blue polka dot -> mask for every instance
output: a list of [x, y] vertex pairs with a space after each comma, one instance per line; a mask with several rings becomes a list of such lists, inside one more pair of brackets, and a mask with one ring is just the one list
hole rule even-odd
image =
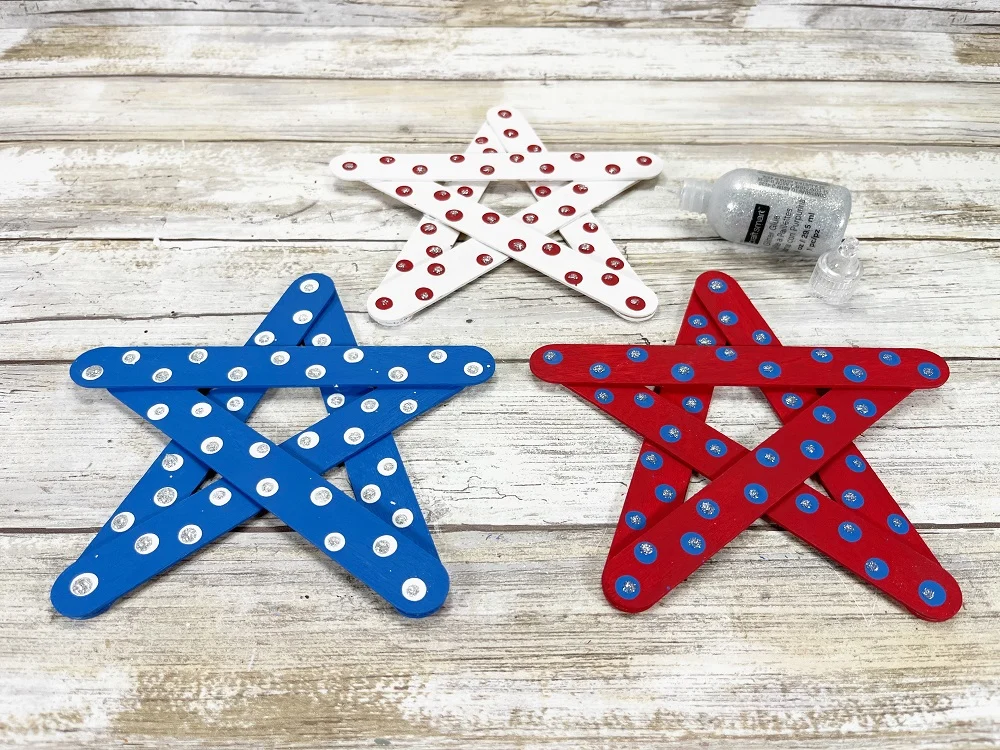
[[640, 460], [643, 466], [650, 469], [656, 470], [662, 467], [663, 463], [662, 457], [657, 453], [653, 451], [647, 451], [641, 455]]
[[860, 456], [852, 454], [846, 457], [845, 462], [847, 468], [856, 473], [863, 473], [867, 467], [864, 461]]
[[738, 355], [736, 351], [730, 347], [721, 347], [716, 350], [716, 357], [722, 361], [729, 362], [736, 360]]
[[708, 323], [707, 319], [703, 316], [699, 315], [691, 315], [687, 320], [689, 325], [695, 328], [702, 328], [706, 327]]
[[654, 400], [651, 393], [645, 392], [639, 392], [634, 395], [634, 401], [636, 405], [642, 408], [649, 408], [653, 406]]
[[662, 502], [669, 503], [676, 499], [677, 494], [675, 488], [667, 484], [661, 484], [656, 487], [654, 492], [657, 499]]
[[724, 310], [719, 313], [717, 317], [721, 324], [727, 326], [731, 326], [737, 323], [739, 319], [737, 315], [732, 311]]
[[887, 350], [885, 351], [881, 351], [878, 356], [880, 362], [888, 366], [892, 366], [894, 367], [900, 365], [901, 359], [897, 353]]
[[793, 393], [785, 393], [782, 397], [782, 403], [786, 406], [793, 409], [801, 408], [803, 404], [801, 397]]
[[644, 528], [646, 524], [646, 519], [643, 513], [636, 511], [627, 511], [625, 518], [626, 525], [633, 530], [640, 530]]
[[680, 382], [688, 382], [694, 377], [695, 373], [694, 369], [691, 365], [684, 363], [677, 363], [672, 366], [670, 371], [673, 378]]
[[765, 361], [760, 364], [758, 368], [759, 373], [764, 377], [768, 379], [774, 379], [780, 376], [781, 372], [781, 368], [777, 363], [770, 361]]
[[631, 600], [637, 597], [640, 592], [640, 585], [638, 580], [632, 576], [624, 575], [618, 578], [615, 583], [615, 589], [617, 593], [622, 599]]
[[815, 496], [807, 493], [802, 493], [797, 496], [795, 502], [797, 508], [801, 511], [808, 514], [813, 514], [818, 510], [819, 502]]
[[697, 501], [696, 506], [696, 511], [701, 518], [710, 519], [714, 519], [719, 515], [720, 509], [718, 505], [714, 500], [707, 499]]
[[562, 362], [564, 356], [557, 350], [548, 350], [543, 353], [542, 358], [545, 363], [552, 365], [556, 365]]
[[907, 519], [899, 514], [893, 513], [888, 515], [887, 520], [887, 527], [893, 532], [900, 535], [906, 534], [910, 530], [910, 525]]
[[852, 509], [857, 509], [863, 506], [864, 502], [864, 497], [859, 491], [852, 489], [846, 489], [841, 495], [841, 499], [844, 505]]
[[645, 362], [648, 358], [648, 352], [644, 349], [640, 347], [632, 347], [625, 353], [629, 361], [638, 362]]
[[718, 278], [714, 278], [708, 282], [708, 289], [714, 293], [724, 293], [728, 288], [728, 284], [723, 280]]
[[827, 363], [833, 361], [833, 354], [826, 349], [818, 348], [811, 351], [811, 356], [814, 361], [822, 363]]
[[780, 456], [773, 448], [759, 448], [756, 452], [756, 459], [760, 465], [770, 468], [778, 465], [780, 461]]
[[605, 363], [598, 362], [593, 364], [589, 369], [591, 376], [597, 379], [606, 379], [611, 373], [611, 368]]
[[841, 538], [848, 542], [853, 543], [861, 539], [862, 535], [861, 529], [855, 524], [851, 522], [842, 522], [838, 528], [838, 532]]
[[698, 398], [693, 396], [689, 396], [684, 398], [681, 405], [684, 410], [693, 414], [699, 413], [703, 410], [704, 406], [703, 402]]
[[756, 483], [752, 483], [745, 486], [743, 492], [745, 498], [750, 502], [754, 504], [762, 504], [766, 502], [768, 498], [768, 493], [765, 487]]
[[889, 566], [885, 561], [879, 558], [873, 557], [867, 560], [865, 564], [865, 571], [868, 576], [874, 580], [884, 580], [889, 574]]
[[877, 407], [871, 400], [862, 398], [854, 401], [853, 407], [855, 412], [862, 417], [871, 418], [877, 414]]
[[849, 365], [844, 368], [844, 375], [849, 381], [857, 383], [864, 382], [867, 378], [867, 373], [863, 368], [857, 365]]
[[932, 363], [920, 363], [918, 366], [918, 373], [923, 377], [929, 380], [935, 380], [939, 378], [941, 374], [940, 368], [936, 365]]
[[677, 427], [673, 425], [665, 425], [661, 427], [659, 432], [661, 439], [668, 443], [676, 443], [681, 439], [682, 435], [681, 430]]
[[826, 406], [819, 406], [813, 409], [813, 416], [816, 421], [822, 424], [832, 424], [836, 419], [836, 414], [834, 410]]
[[644, 541], [638, 543], [634, 548], [634, 555], [637, 561], [647, 565], [652, 563], [656, 560], [657, 554], [656, 546], [649, 542]]
[[766, 345], [771, 343], [773, 339], [771, 335], [767, 331], [761, 330], [755, 330], [752, 335], [753, 335], [753, 340], [758, 344], [762, 345]]
[[709, 439], [705, 445], [705, 449], [708, 454], [714, 457], [721, 457], [727, 454], [728, 448], [721, 440], [715, 439]]
[[814, 440], [805, 440], [800, 445], [800, 449], [803, 455], [808, 459], [817, 460], [823, 457], [824, 453], [824, 450], [821, 444]]
[[944, 587], [936, 581], [930, 580], [925, 580], [918, 586], [918, 594], [922, 601], [932, 607], [937, 607], [942, 605], [946, 602], [947, 597]]
[[683, 550], [689, 554], [694, 555], [699, 555], [704, 553], [706, 546], [704, 538], [700, 535], [694, 532], [687, 532], [680, 537], [680, 545]]
[[610, 403], [614, 400], [614, 396], [612, 392], [606, 389], [598, 389], [595, 393], [595, 398], [599, 403], [606, 404]]
[[708, 334], [702, 334], [696, 338], [696, 345], [703, 346], [711, 346], [716, 344], [716, 339], [712, 336]]

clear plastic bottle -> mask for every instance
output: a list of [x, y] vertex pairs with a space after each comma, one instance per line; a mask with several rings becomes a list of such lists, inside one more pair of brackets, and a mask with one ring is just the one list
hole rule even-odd
[[685, 180], [681, 191], [680, 204], [682, 209], [706, 214], [713, 229], [724, 238], [733, 242], [775, 249], [779, 251], [819, 255], [838, 247], [845, 233], [851, 209], [851, 193], [845, 187], [744, 168], [730, 171], [714, 182], [703, 180]]

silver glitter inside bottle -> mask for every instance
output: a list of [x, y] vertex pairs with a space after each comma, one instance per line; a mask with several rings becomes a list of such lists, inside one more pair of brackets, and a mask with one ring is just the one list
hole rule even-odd
[[680, 208], [706, 214], [711, 227], [724, 238], [737, 243], [817, 256], [836, 248], [844, 237], [851, 208], [851, 194], [846, 188], [831, 184], [795, 178], [751, 169], [736, 169], [725, 174], [713, 183], [705, 180], [688, 180], [684, 182], [680, 197]]

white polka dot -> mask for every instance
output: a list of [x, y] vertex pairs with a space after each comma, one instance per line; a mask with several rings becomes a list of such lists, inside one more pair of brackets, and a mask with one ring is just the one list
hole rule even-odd
[[390, 476], [396, 472], [397, 468], [397, 462], [392, 458], [387, 457], [379, 461], [377, 465], [377, 471], [384, 476]]
[[161, 466], [165, 471], [172, 472], [179, 470], [184, 465], [184, 459], [180, 454], [170, 453], [165, 455], [161, 462]]
[[260, 346], [267, 346], [271, 344], [275, 341], [275, 335], [270, 331], [264, 330], [255, 335], [254, 339], [254, 343]]
[[311, 449], [320, 443], [320, 436], [315, 431], [306, 431], [299, 435], [296, 441], [298, 446], [303, 449]]
[[331, 338], [328, 334], [322, 333], [316, 335], [312, 338], [311, 343], [313, 346], [324, 347], [329, 346], [332, 342]]
[[363, 412], [370, 413], [378, 410], [379, 404], [377, 400], [373, 398], [369, 398], [363, 400], [361, 404], [361, 408]]
[[374, 540], [372, 548], [376, 556], [383, 558], [391, 556], [396, 551], [398, 544], [395, 538], [390, 535], [381, 535]]
[[409, 601], [416, 602], [420, 601], [425, 597], [427, 589], [426, 585], [422, 579], [413, 577], [405, 580], [402, 585], [401, 590], [403, 597]]
[[160, 507], [168, 507], [174, 503], [178, 497], [178, 493], [175, 488], [167, 486], [159, 489], [154, 493], [153, 500], [154, 504]]
[[277, 351], [272, 354], [270, 358], [271, 363], [277, 366], [281, 366], [285, 364], [290, 360], [290, 356], [287, 352], [283, 351]]
[[115, 515], [110, 522], [111, 529], [116, 532], [123, 532], [131, 528], [134, 523], [135, 517], [131, 512], [123, 511]]
[[300, 291], [307, 294], [311, 294], [319, 289], [319, 283], [314, 279], [305, 279], [299, 286]]
[[339, 533], [334, 532], [327, 535], [324, 540], [324, 545], [330, 552], [337, 552], [344, 548], [346, 541], [344, 535]]
[[265, 442], [259, 441], [252, 444], [249, 449], [249, 454], [252, 458], [256, 458], [258, 459], [266, 457], [270, 451], [270, 445]]
[[232, 497], [232, 493], [228, 488], [220, 487], [213, 490], [209, 495], [209, 500], [212, 505], [221, 507], [227, 504]]
[[408, 372], [405, 368], [398, 366], [391, 368], [388, 373], [388, 378], [394, 382], [402, 382], [406, 380], [408, 376]]
[[356, 363], [361, 361], [364, 357], [364, 352], [360, 349], [356, 348], [352, 348], [345, 351], [343, 355], [344, 360], [349, 363]]
[[202, 441], [200, 448], [203, 453], [210, 455], [214, 454], [220, 451], [224, 444], [222, 438], [217, 436], [211, 436]]
[[178, 539], [182, 544], [189, 545], [197, 543], [202, 537], [202, 531], [200, 527], [194, 524], [188, 524], [181, 528], [178, 533]]
[[232, 396], [227, 402], [226, 406], [227, 410], [233, 412], [241, 410], [244, 406], [244, 399], [239, 396]]
[[471, 377], [475, 377], [479, 375], [483, 372], [483, 367], [480, 363], [476, 362], [469, 362], [464, 366], [463, 370], [466, 375]]
[[369, 484], [364, 486], [360, 492], [360, 497], [362, 501], [368, 504], [372, 504], [378, 501], [381, 496], [381, 490], [376, 484]]
[[163, 383], [168, 381], [172, 376], [172, 371], [168, 368], [159, 368], [152, 374], [152, 380], [157, 383]]
[[414, 517], [412, 512], [408, 509], [397, 509], [392, 516], [392, 521], [395, 526], [399, 528], [405, 528], [411, 525]]
[[413, 414], [417, 410], [418, 406], [417, 402], [412, 399], [406, 399], [400, 403], [399, 407], [401, 412], [405, 414]]
[[155, 404], [147, 410], [147, 418], [152, 421], [157, 421], [167, 416], [169, 412], [169, 407], [165, 404], [159, 403], [161, 404]]
[[438, 364], [442, 363], [447, 360], [447, 352], [442, 349], [435, 349], [430, 351], [428, 355], [429, 360], [433, 363]]
[[246, 368], [240, 367], [234, 367], [228, 372], [227, 377], [231, 382], [239, 382], [245, 379], [247, 375], [247, 371]]
[[125, 352], [122, 356], [122, 362], [127, 365], [133, 365], [140, 360], [141, 356], [140, 352], [134, 350], [130, 350]]
[[277, 493], [279, 486], [275, 479], [267, 477], [258, 482], [256, 486], [256, 493], [263, 497], [270, 497]]
[[329, 395], [326, 402], [329, 407], [335, 409], [339, 408], [343, 406], [346, 400], [343, 394], [337, 393]]
[[357, 445], [364, 441], [364, 431], [359, 427], [352, 427], [344, 432], [344, 441], [350, 445]]
[[153, 533], [147, 533], [138, 537], [134, 544], [134, 548], [137, 553], [144, 555], [149, 554], [156, 550], [159, 543], [159, 539], [157, 535]]
[[315, 364], [308, 367], [305, 371], [306, 377], [313, 380], [321, 379], [326, 375], [326, 369], [321, 365]]
[[74, 577], [69, 585], [69, 589], [72, 594], [79, 597], [85, 596], [93, 592], [99, 586], [99, 578], [94, 574], [89, 572], [80, 574]]
[[310, 500], [314, 505], [322, 507], [330, 503], [333, 498], [333, 493], [328, 487], [319, 487], [310, 492]]
[[83, 370], [82, 375], [83, 379], [90, 381], [95, 380], [103, 375], [104, 369], [101, 365], [91, 365]]
[[208, 352], [204, 349], [198, 348], [189, 353], [188, 357], [189, 361], [195, 364], [200, 364], [208, 359]]
[[293, 315], [293, 321], [297, 324], [304, 324], [309, 323], [313, 318], [313, 313], [307, 310], [300, 310]]
[[202, 418], [211, 413], [212, 407], [208, 402], [199, 402], [192, 406], [191, 413], [195, 418]]

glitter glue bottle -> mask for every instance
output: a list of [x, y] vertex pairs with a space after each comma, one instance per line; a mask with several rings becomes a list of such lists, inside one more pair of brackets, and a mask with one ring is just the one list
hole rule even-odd
[[846, 301], [853, 292], [861, 274], [861, 265], [857, 257], [857, 241], [853, 240], [840, 252], [853, 202], [850, 191], [841, 186], [744, 168], [729, 171], [713, 183], [705, 180], [685, 180], [680, 193], [681, 209], [706, 214], [710, 225], [719, 235], [732, 242], [785, 252], [822, 256], [816, 270], [827, 282], [811, 285], [813, 293], [835, 304]]

